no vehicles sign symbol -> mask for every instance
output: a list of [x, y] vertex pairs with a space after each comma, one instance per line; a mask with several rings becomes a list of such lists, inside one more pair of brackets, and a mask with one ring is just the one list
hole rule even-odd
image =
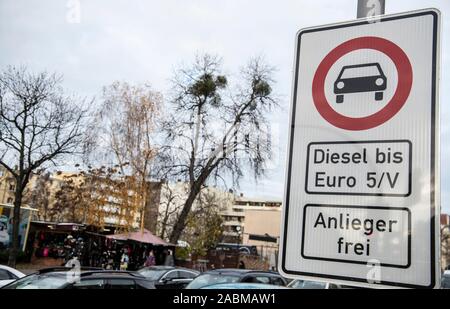
[[[324, 119], [336, 127], [349, 130], [367, 130], [378, 126], [384, 123], [393, 117], [402, 107], [405, 103], [410, 93], [412, 85], [413, 77], [412, 67], [408, 57], [402, 49], [391, 41], [378, 37], [360, 37], [344, 42], [329, 53], [320, 64], [315, 74], [312, 89], [314, 102], [317, 109]], [[383, 53], [389, 57], [395, 64], [399, 78], [396, 91], [390, 102], [381, 110], [369, 116], [357, 118], [349, 117], [343, 115], [335, 111], [327, 100], [325, 93], [325, 79], [331, 67], [338, 60], [350, 52], [363, 49], [372, 49]], [[346, 87], [349, 88], [348, 92], [355, 91], [374, 90], [378, 87], [380, 91], [386, 89], [386, 78], [378, 62], [371, 64], [360, 64], [344, 67], [340, 75], [342, 79], [336, 83], [336, 88], [340, 90], [335, 92], [340, 93], [342, 98]], [[375, 76], [361, 76], [350, 78], [345, 81], [342, 77], [346, 71], [374, 67], [376, 71]], [[381, 79], [380, 85], [377, 85], [377, 79]], [[351, 89], [352, 83], [355, 87]], [[350, 83], [347, 87], [346, 83]], [[360, 85], [355, 85], [359, 82]]]
[[438, 83], [439, 65], [440, 12], [432, 9], [380, 17], [375, 20], [362, 19], [350, 22], [304, 29], [298, 33], [291, 115], [290, 143], [285, 198], [279, 269], [288, 277], [368, 287], [434, 288], [440, 283], [439, 246], [439, 125]]

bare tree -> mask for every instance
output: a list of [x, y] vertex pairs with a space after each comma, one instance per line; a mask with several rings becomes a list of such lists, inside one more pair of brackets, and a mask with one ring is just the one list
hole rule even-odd
[[29, 205], [34, 208], [38, 209], [37, 217], [42, 221], [50, 221], [54, 220], [52, 210], [51, 204], [52, 194], [50, 187], [51, 185], [50, 180], [50, 176], [51, 176], [49, 172], [44, 172], [40, 173], [33, 175], [35, 179], [33, 187], [27, 187], [24, 192], [23, 203]]
[[86, 150], [94, 161], [109, 161], [112, 165], [119, 166], [123, 176], [129, 176], [129, 183], [132, 179], [135, 185], [132, 189], [139, 196], [141, 216], [141, 229], [144, 223], [145, 204], [149, 189], [148, 182], [153, 160], [156, 154], [153, 139], [156, 122], [162, 102], [162, 95], [152, 90], [149, 85], [133, 86], [126, 83], [114, 82], [113, 84], [104, 88], [103, 95], [104, 100], [97, 113], [90, 130], [86, 145]]
[[81, 143], [83, 128], [82, 124], [86, 111], [81, 105], [72, 98], [64, 95], [61, 86], [61, 77], [44, 72], [37, 74], [29, 73], [26, 68], [18, 68], [10, 67], [0, 74], [0, 165], [4, 166], [13, 176], [16, 182], [15, 192], [12, 246], [9, 257], [9, 265], [15, 266], [19, 243], [18, 237], [20, 218], [20, 208], [22, 204], [23, 194], [33, 172], [51, 163], [56, 164], [57, 160], [66, 155], [75, 153]]
[[271, 155], [270, 125], [266, 115], [277, 103], [272, 94], [272, 77], [273, 69], [260, 58], [252, 59], [241, 71], [240, 78], [233, 85], [221, 71], [221, 60], [215, 56], [205, 55], [198, 57], [192, 66], [178, 70], [173, 80], [173, 111], [164, 124], [163, 129], [168, 144], [161, 147], [159, 156], [163, 177], [186, 180], [189, 184], [188, 195], [170, 237], [171, 243], [176, 243], [181, 235], [196, 198], [208, 180], [213, 179], [226, 181], [229, 177], [237, 185], [247, 166], [257, 179], [264, 175], [265, 164]]
[[167, 235], [173, 228], [173, 226], [177, 220], [178, 215], [183, 205], [180, 201], [183, 197], [181, 195], [176, 193], [167, 182], [162, 188], [161, 193], [161, 201], [158, 214], [158, 220], [157, 229], [159, 236], [163, 239], [165, 239]]

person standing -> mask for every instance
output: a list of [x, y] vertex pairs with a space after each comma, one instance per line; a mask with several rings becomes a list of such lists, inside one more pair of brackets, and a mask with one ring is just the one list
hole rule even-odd
[[144, 266], [146, 267], [150, 267], [156, 265], [156, 260], [154, 255], [153, 250], [151, 250], [148, 255], [145, 262]]
[[174, 266], [174, 259], [172, 253], [172, 251], [170, 250], [168, 250], [165, 259], [164, 265], [167, 266]]
[[126, 271], [128, 267], [129, 262], [129, 258], [128, 254], [126, 250], [124, 250], [124, 251], [121, 258], [120, 269], [122, 271]]

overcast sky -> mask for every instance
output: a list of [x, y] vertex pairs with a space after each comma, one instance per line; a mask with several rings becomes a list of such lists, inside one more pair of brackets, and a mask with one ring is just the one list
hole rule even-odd
[[[100, 96], [101, 88], [115, 80], [121, 80], [133, 83], [150, 82], [154, 88], [165, 93], [174, 67], [183, 62], [190, 62], [197, 52], [215, 53], [223, 57], [226, 71], [233, 73], [252, 56], [264, 55], [267, 61], [278, 68], [276, 75], [277, 84], [275, 90], [281, 97], [282, 110], [273, 115], [274, 126], [279, 130], [279, 165], [269, 172], [268, 178], [255, 185], [251, 176], [242, 182], [241, 190], [247, 195], [273, 197], [281, 200], [283, 194], [288, 115], [294, 51], [295, 34], [300, 28], [355, 19], [357, 0], [291, 0], [287, 1], [249, 0], [156, 0], [0, 0], [0, 70], [9, 65], [26, 65], [34, 71], [47, 70], [64, 74], [64, 86], [68, 91], [85, 96]], [[442, 147], [442, 201], [444, 210], [450, 213], [450, 103], [450, 27], [447, 21], [450, 14], [450, 0], [386, 0], [386, 14], [431, 7], [439, 8], [443, 14], [442, 71], [441, 91], [442, 121], [441, 135]], [[70, 11], [78, 1], [81, 9], [80, 19]]]

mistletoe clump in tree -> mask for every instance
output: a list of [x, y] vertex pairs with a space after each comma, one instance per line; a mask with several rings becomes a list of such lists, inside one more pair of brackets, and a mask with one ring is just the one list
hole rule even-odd
[[272, 147], [268, 114], [278, 103], [272, 93], [273, 85], [273, 68], [264, 63], [262, 58], [251, 59], [241, 71], [235, 83], [230, 82], [229, 78], [222, 71], [220, 58], [209, 55], [198, 56], [192, 66], [178, 70], [173, 80], [172, 112], [163, 126], [166, 144], [159, 148], [160, 167], [164, 178], [186, 181], [189, 185], [187, 196], [174, 225], [169, 238], [172, 243], [176, 243], [180, 238], [188, 222], [194, 202], [209, 180], [231, 180], [237, 185], [247, 167], [257, 179], [264, 175], [265, 165], [271, 156]]

